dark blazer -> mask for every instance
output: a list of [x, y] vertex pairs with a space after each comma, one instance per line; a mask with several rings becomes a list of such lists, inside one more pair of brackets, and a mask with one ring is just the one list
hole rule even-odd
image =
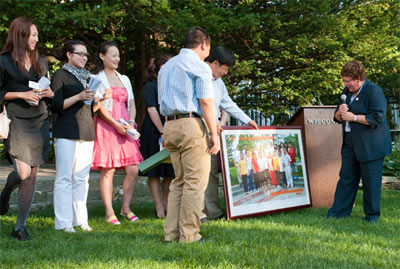
[[55, 94], [52, 106], [54, 122], [53, 127], [53, 136], [56, 138], [61, 138], [79, 140], [94, 141], [96, 137], [93, 118], [94, 114], [90, 105], [85, 105], [83, 101], [79, 101], [65, 109], [63, 107], [65, 99], [73, 96], [84, 90], [83, 84], [77, 80], [75, 76], [63, 69], [58, 69], [53, 75], [51, 81], [51, 87]]
[[[347, 97], [346, 102], [349, 107], [349, 110], [356, 115], [365, 115], [366, 119], [369, 123], [370, 126], [355, 122], [350, 122], [350, 126], [356, 158], [360, 162], [372, 161], [383, 157], [391, 153], [392, 149], [390, 134], [386, 119], [387, 107], [387, 101], [380, 87], [366, 79], [362, 88], [355, 100], [350, 104], [352, 94], [346, 86], [341, 94], [346, 94]], [[345, 133], [345, 123], [344, 120], [342, 123], [343, 137]], [[339, 100], [336, 112], [342, 102]], [[336, 118], [334, 116], [334, 121], [338, 122]]]

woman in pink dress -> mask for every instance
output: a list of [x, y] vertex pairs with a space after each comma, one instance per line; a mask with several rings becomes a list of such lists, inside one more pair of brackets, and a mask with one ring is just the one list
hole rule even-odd
[[[103, 202], [105, 206], [105, 218], [108, 223], [115, 225], [120, 223], [115, 214], [112, 206], [113, 176], [116, 169], [125, 169], [126, 173], [123, 185], [123, 202], [120, 214], [131, 222], [137, 221], [138, 217], [131, 211], [130, 206], [131, 200], [136, 186], [138, 173], [138, 165], [143, 159], [139, 149], [139, 142], [130, 136], [127, 132], [129, 129], [136, 128], [135, 118], [136, 111], [131, 84], [128, 77], [117, 72], [118, 65], [120, 60], [119, 51], [115, 43], [111, 42], [104, 42], [99, 46], [95, 69], [96, 78], [102, 81], [102, 85], [95, 96], [101, 96], [104, 92], [104, 88], [110, 88], [113, 96], [102, 104], [99, 115], [95, 120], [95, 126], [97, 139], [95, 140], [92, 163], [92, 169], [101, 169], [100, 186], [100, 190]], [[123, 119], [127, 124], [120, 123], [120, 119]]]

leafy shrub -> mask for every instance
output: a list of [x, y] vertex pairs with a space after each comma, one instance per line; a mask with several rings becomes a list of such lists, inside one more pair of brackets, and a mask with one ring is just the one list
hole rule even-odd
[[400, 178], [400, 136], [398, 136], [396, 140], [391, 144], [393, 145], [391, 154], [385, 157], [383, 167], [383, 174], [386, 175], [396, 176], [396, 177]]

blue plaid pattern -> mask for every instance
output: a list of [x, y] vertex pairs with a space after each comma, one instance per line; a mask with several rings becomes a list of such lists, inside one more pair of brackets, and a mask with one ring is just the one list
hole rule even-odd
[[186, 113], [195, 112], [202, 116], [200, 105], [197, 99], [211, 99], [214, 97], [213, 92], [212, 74], [211, 69], [206, 63], [202, 61], [196, 53], [189, 49], [181, 49], [180, 53], [164, 64], [159, 72], [158, 79], [158, 101], [160, 105], [160, 113], [165, 116], [169, 116], [181, 113]]

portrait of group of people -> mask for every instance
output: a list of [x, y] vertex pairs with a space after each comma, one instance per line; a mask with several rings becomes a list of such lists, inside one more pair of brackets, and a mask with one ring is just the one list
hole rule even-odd
[[[225, 173], [226, 181], [232, 201], [232, 206], [247, 208], [248, 205], [261, 204], [269, 209], [297, 205], [299, 197], [304, 198], [306, 202], [309, 201], [308, 185], [300, 134], [295, 130], [283, 129], [237, 130], [225, 130], [222, 135], [225, 143], [222, 144], [222, 150], [226, 157], [225, 164]], [[290, 199], [296, 199], [295, 203]], [[279, 203], [279, 206], [272, 205]]]

